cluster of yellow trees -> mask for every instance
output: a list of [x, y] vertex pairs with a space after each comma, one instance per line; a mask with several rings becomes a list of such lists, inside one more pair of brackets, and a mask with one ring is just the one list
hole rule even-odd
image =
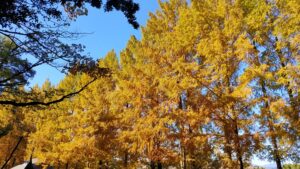
[[[250, 160], [255, 154], [260, 158], [273, 160], [280, 169], [284, 160], [300, 161], [299, 122], [300, 104], [300, 0], [193, 0], [189, 2], [182, 0], [171, 0], [166, 2], [160, 2], [160, 10], [150, 16], [146, 26], [142, 28], [142, 36], [141, 41], [132, 36], [126, 47], [118, 56], [112, 51], [99, 61], [98, 66], [110, 69], [111, 75], [99, 78], [78, 95], [57, 104], [45, 107], [30, 107], [24, 108], [2, 107], [0, 116], [2, 121], [0, 127], [14, 126], [10, 133], [0, 138], [1, 161], [6, 158], [17, 141], [16, 136], [24, 135], [25, 141], [19, 148], [15, 160], [33, 155], [43, 164], [63, 168], [138, 168], [144, 166], [161, 169], [171, 166], [184, 169], [237, 168], [243, 169], [250, 165]], [[43, 100], [60, 89], [67, 93], [77, 90], [93, 78], [83, 73], [66, 76], [56, 87], [47, 82], [41, 87], [34, 87], [33, 91]]]

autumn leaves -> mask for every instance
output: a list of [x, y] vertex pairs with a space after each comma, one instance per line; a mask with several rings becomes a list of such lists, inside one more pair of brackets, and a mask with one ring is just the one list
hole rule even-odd
[[[118, 56], [112, 51], [99, 61], [98, 66], [111, 69], [111, 76], [100, 78], [80, 94], [57, 105], [52, 105], [45, 109], [35, 109], [26, 113], [32, 124], [27, 147], [35, 147], [34, 155], [46, 163], [56, 166], [68, 164], [70, 168], [97, 168], [106, 166], [110, 168], [137, 168], [143, 166], [158, 168], [172, 166], [178, 168], [246, 168], [255, 154], [262, 158], [269, 158], [276, 162], [277, 168], [281, 168], [283, 159], [299, 160], [299, 153], [296, 148], [299, 144], [299, 83], [300, 79], [299, 54], [299, 2], [279, 0], [275, 1], [247, 0], [228, 1], [196, 0], [189, 4], [182, 0], [172, 0], [168, 2], [160, 2], [161, 9], [154, 14], [150, 14], [150, 18], [146, 26], [142, 28], [142, 40], [133, 37], [129, 40], [126, 48]], [[68, 75], [56, 88], [72, 90], [93, 78], [85, 74]], [[42, 89], [36, 89], [42, 92], [54, 88], [46, 84]]]

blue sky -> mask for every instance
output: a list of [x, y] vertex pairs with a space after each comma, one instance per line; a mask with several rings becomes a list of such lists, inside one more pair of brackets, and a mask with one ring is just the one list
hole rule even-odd
[[[70, 31], [77, 32], [91, 33], [75, 41], [70, 41], [70, 43], [80, 43], [86, 46], [85, 52], [90, 54], [90, 56], [96, 59], [105, 56], [106, 53], [111, 50], [114, 49], [117, 53], [125, 47], [131, 35], [133, 35], [140, 39], [141, 33], [140, 29], [136, 30], [128, 23], [126, 17], [120, 11], [115, 11], [107, 13], [102, 10], [91, 8], [87, 8], [89, 9], [88, 16], [82, 16], [76, 19], [76, 21], [71, 22], [71, 26], [67, 29]], [[50, 67], [44, 65], [36, 68], [36, 74], [34, 78], [30, 80], [30, 86], [37, 84], [42, 85], [46, 79], [49, 79], [53, 84], [57, 84], [65, 75]], [[140, 5], [140, 9], [136, 15], [138, 21], [141, 26], [145, 25], [147, 20], [149, 16], [149, 12], [154, 12], [159, 6], [157, 0], [134, 0]]]

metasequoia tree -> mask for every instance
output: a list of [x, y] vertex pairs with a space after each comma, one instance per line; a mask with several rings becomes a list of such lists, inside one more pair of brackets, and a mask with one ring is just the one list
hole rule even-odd
[[[200, 76], [198, 64], [200, 58], [196, 56], [196, 48], [195, 48], [197, 36], [188, 30], [193, 30], [188, 23], [191, 20], [184, 20], [191, 16], [189, 12], [188, 5], [185, 1], [179, 1], [160, 3], [162, 10], [157, 11], [155, 15], [151, 15], [146, 27], [143, 30], [143, 35], [142, 43], [147, 45], [151, 49], [151, 53], [146, 53], [154, 63], [160, 64], [160, 71], [164, 72], [159, 77], [159, 84], [158, 89], [165, 93], [166, 97], [165, 107], [169, 110], [172, 123], [167, 126], [170, 131], [169, 136], [172, 142], [174, 149], [178, 152], [180, 164], [184, 168], [193, 167], [197, 168], [211, 165], [205, 158], [198, 159], [196, 154], [204, 150], [210, 153], [210, 146], [207, 145], [208, 136], [201, 131], [206, 119], [200, 117], [204, 117], [207, 112], [206, 105], [209, 101], [197, 93], [203, 85], [194, 76]], [[195, 106], [192, 100], [202, 101], [203, 105]], [[200, 163], [202, 166], [196, 166]]]
[[[27, 126], [29, 135], [26, 153], [37, 157], [45, 164], [68, 168], [129, 168], [148, 167], [152, 169], [172, 167], [188, 169], [209, 168], [246, 168], [250, 166], [250, 161], [254, 154], [276, 162], [277, 168], [281, 169], [285, 159], [299, 162], [299, 25], [299, 2], [279, 0], [270, 1], [254, 0], [219, 1], [209, 0], [196, 0], [189, 2], [182, 0], [172, 0], [160, 3], [160, 9], [151, 14], [146, 26], [142, 28], [142, 38], [139, 40], [132, 36], [128, 42], [126, 48], [122, 50], [118, 59], [117, 54], [112, 51], [97, 62], [78, 62], [58, 86], [51, 86], [47, 81], [42, 88], [34, 87], [32, 92], [38, 100], [48, 101], [46, 95], [53, 92], [52, 101], [59, 97], [55, 92], [71, 93], [76, 91], [88, 81], [94, 81], [81, 94], [67, 98], [56, 105], [52, 105], [47, 108], [39, 107], [28, 109], [24, 122]], [[0, 126], [9, 130], [9, 122]], [[7, 93], [8, 98], [15, 98]], [[102, 74], [104, 70], [108, 73]]]
[[[279, 1], [261, 2], [261, 6], [255, 10], [264, 13], [264, 17], [253, 15], [250, 16], [261, 21], [254, 24], [250, 24], [249, 38], [251, 39], [253, 45], [257, 51], [255, 57], [249, 60], [248, 79], [255, 79], [254, 84], [256, 84], [256, 97], [260, 98], [257, 103], [261, 109], [259, 117], [261, 121], [261, 127], [266, 129], [266, 135], [270, 142], [270, 146], [265, 149], [268, 157], [274, 159], [278, 168], [282, 168], [282, 160], [296, 157], [298, 153], [294, 151], [294, 147], [298, 147], [299, 137], [299, 130], [296, 126], [299, 121], [299, 111], [297, 107], [297, 99], [298, 95], [297, 91], [299, 87], [295, 73], [299, 64], [298, 59], [298, 55], [295, 51], [300, 50], [295, 45], [295, 40], [299, 36], [295, 31], [299, 25], [292, 23], [299, 19], [299, 14], [297, 14], [299, 3], [292, 4], [289, 2]], [[292, 10], [287, 13], [286, 8], [290, 7]], [[293, 71], [285, 72], [292, 67]], [[265, 23], [272, 23], [270, 24], [263, 24]]]
[[[114, 115], [109, 110], [109, 103], [106, 97], [109, 91], [113, 90], [115, 85], [110, 77], [102, 77], [97, 80], [78, 95], [55, 105], [51, 105], [46, 109], [37, 110], [27, 117], [27, 123], [34, 123], [34, 130], [29, 136], [28, 150], [34, 149], [33, 155], [39, 159], [40, 163], [49, 164], [57, 167], [62, 166], [74, 168], [90, 167], [95, 168], [103, 167], [106, 165], [112, 165], [113, 161], [110, 161], [115, 154], [116, 141], [115, 138], [116, 127]], [[52, 90], [62, 90], [67, 93], [78, 90], [78, 86], [82, 85], [94, 78], [82, 73], [74, 75], [70, 75], [63, 80], [56, 88], [51, 88], [49, 82], [44, 84], [40, 92]], [[98, 65], [112, 69], [116, 69], [116, 60], [115, 55], [112, 51], [105, 59], [99, 61]]]

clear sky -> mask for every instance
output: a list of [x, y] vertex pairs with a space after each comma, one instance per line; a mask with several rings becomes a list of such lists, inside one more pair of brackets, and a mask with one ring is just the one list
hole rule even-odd
[[[107, 13], [102, 10], [104, 9], [98, 10], [100, 9], [89, 8], [88, 16], [81, 16], [71, 23], [69, 30], [77, 32], [91, 33], [81, 38], [76, 41], [71, 41], [71, 43], [80, 43], [86, 46], [85, 52], [90, 54], [90, 56], [96, 59], [105, 56], [106, 53], [111, 50], [114, 49], [117, 53], [125, 47], [131, 35], [135, 35], [137, 38], [141, 38], [141, 33], [140, 29], [136, 30], [128, 23], [126, 17], [120, 11], [115, 11]], [[34, 78], [30, 82], [30, 86], [37, 84], [41, 85], [47, 78], [54, 84], [56, 84], [65, 76], [53, 68], [44, 65], [36, 68], [36, 74]], [[145, 25], [147, 20], [149, 16], [149, 12], [154, 12], [159, 6], [157, 0], [134, 0], [140, 5], [140, 9], [136, 15], [138, 21], [141, 26]]]
[[[123, 49], [124, 49], [131, 35], [135, 35], [138, 39], [141, 37], [141, 33], [140, 29], [136, 30], [128, 23], [124, 15], [120, 12], [116, 11], [107, 13], [103, 12], [102, 8], [99, 12], [99, 9], [89, 8], [88, 16], [82, 16], [73, 21], [69, 29], [71, 31], [80, 32], [91, 33], [81, 38], [76, 41], [71, 41], [74, 43], [80, 43], [86, 46], [86, 50], [85, 52], [95, 59], [105, 56], [107, 52], [113, 49], [115, 50], [117, 54]], [[48, 79], [54, 84], [56, 84], [65, 76], [63, 74], [53, 68], [46, 66], [41, 66], [36, 69], [36, 74], [34, 78], [30, 81], [30, 86], [37, 84], [42, 85], [45, 80]], [[149, 16], [149, 12], [154, 12], [159, 6], [157, 0], [135, 0], [140, 6], [140, 10], [138, 11], [136, 16], [138, 21], [141, 26], [145, 25]], [[252, 163], [262, 166], [263, 165], [270, 165], [270, 163], [266, 161], [262, 161], [255, 157], [252, 161]]]

